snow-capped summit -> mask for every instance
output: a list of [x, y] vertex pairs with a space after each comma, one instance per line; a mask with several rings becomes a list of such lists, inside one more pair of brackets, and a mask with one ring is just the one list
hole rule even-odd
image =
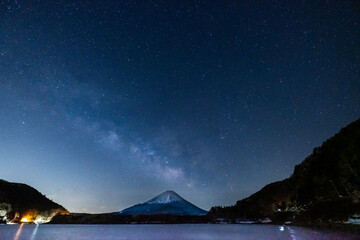
[[178, 201], [181, 202], [185, 200], [182, 198], [176, 193], [173, 191], [169, 190], [160, 194], [145, 203], [154, 204], [158, 203], [160, 204], [164, 204]]
[[158, 214], [179, 215], [204, 215], [208, 212], [200, 208], [187, 201], [173, 191], [169, 190], [160, 194], [146, 202], [139, 204], [133, 206], [123, 210], [120, 213], [124, 215], [154, 215]]

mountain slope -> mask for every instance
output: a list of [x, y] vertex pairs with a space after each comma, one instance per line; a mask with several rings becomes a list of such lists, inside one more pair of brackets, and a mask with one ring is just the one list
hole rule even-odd
[[300, 164], [296, 166], [292, 176], [282, 181], [269, 184], [259, 191], [247, 198], [237, 202], [234, 206], [224, 207], [213, 207], [209, 212], [209, 214], [216, 217], [258, 219], [259, 218], [269, 217], [275, 220], [282, 219], [302, 219], [305, 221], [330, 221], [345, 220], [355, 214], [360, 213], [360, 209], [359, 205], [360, 199], [360, 118], [358, 120], [350, 124], [334, 136], [323, 143], [321, 147], [315, 148], [312, 154], [308, 157]]
[[123, 215], [155, 215], [159, 214], [176, 215], [205, 215], [207, 212], [204, 210], [199, 208], [181, 197], [176, 193], [172, 191], [166, 191], [144, 203], [135, 205], [131, 207], [125, 209], [120, 212]]
[[0, 179], [0, 220], [3, 220], [15, 222], [32, 222], [36, 220], [39, 222], [45, 222], [50, 220], [54, 215], [59, 214], [68, 214], [68, 211], [63, 207], [47, 198], [35, 189], [25, 184], [15, 183], [8, 182]]

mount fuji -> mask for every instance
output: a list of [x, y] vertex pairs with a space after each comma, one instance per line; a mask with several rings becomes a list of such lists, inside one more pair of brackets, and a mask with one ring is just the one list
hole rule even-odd
[[159, 214], [174, 215], [206, 215], [208, 212], [198, 207], [179, 196], [178, 194], [173, 191], [166, 191], [153, 198], [146, 202], [139, 204], [133, 206], [120, 211], [120, 214], [125, 215], [155, 215]]

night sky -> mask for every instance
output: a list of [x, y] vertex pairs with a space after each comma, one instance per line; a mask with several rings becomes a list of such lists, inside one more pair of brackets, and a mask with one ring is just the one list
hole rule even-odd
[[320, 0], [298, 1], [219, 1], [97, 1], [2, 0], [0, 7], [0, 179], [30, 184], [51, 199], [76, 212], [112, 212], [149, 199], [161, 192], [170, 189], [207, 211], [213, 205], [230, 205], [258, 190], [266, 184], [290, 176], [295, 165], [299, 163], [326, 139], [360, 116], [360, 6], [358, 1], [328, 1]]

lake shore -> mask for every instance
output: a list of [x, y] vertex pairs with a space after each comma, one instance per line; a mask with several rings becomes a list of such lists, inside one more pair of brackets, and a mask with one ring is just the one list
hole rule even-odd
[[270, 225], [293, 226], [322, 230], [329, 230], [354, 233], [360, 233], [360, 225], [355, 224], [351, 224], [328, 222], [287, 222], [275, 221], [247, 220], [219, 219], [215, 219], [208, 216], [181, 216], [159, 215], [140, 215], [136, 216], [115, 214], [111, 213], [107, 214], [97, 214], [73, 213], [72, 214], [55, 216], [48, 224], [105, 224], [140, 224], [138, 225], [145, 224], [188, 224], [227, 224], [258, 225]]

